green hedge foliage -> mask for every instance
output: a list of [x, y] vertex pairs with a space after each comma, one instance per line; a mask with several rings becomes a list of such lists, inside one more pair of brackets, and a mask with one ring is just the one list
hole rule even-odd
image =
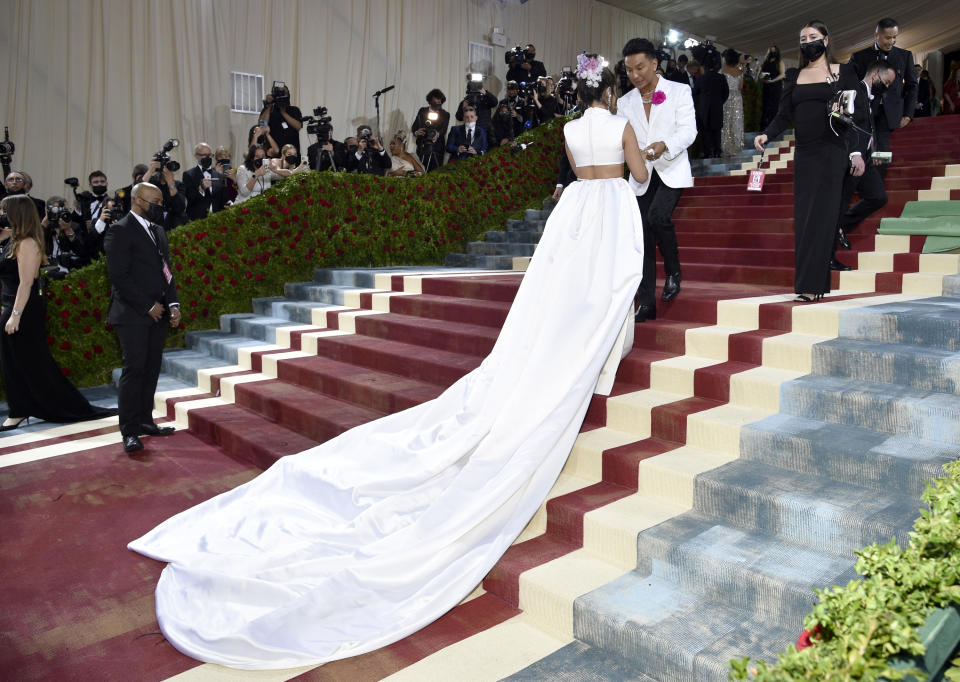
[[[396, 178], [336, 173], [304, 173], [282, 181], [263, 195], [169, 232], [171, 258], [176, 276], [184, 323], [168, 337], [168, 346], [183, 346], [185, 330], [217, 328], [220, 314], [249, 311], [251, 298], [282, 295], [284, 282], [311, 280], [315, 268], [439, 264], [448, 252], [463, 251], [469, 241], [480, 239], [487, 230], [503, 228], [504, 221], [540, 204], [552, 191], [557, 176], [563, 119], [526, 132], [517, 140], [534, 144], [518, 152], [502, 146], [481, 157], [452, 164], [419, 178]], [[47, 341], [64, 372], [78, 386], [109, 383], [111, 370], [122, 363], [116, 335], [105, 323], [110, 287], [103, 259], [48, 285]]]

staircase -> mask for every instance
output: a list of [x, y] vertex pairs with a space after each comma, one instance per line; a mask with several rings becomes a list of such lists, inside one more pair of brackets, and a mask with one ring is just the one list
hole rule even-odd
[[[853, 548], [904, 534], [918, 510], [921, 483], [957, 452], [954, 339], [960, 289], [948, 275], [960, 272], [960, 256], [920, 254], [921, 237], [875, 235], [881, 216], [894, 216], [960, 157], [960, 123], [931, 119], [895, 133], [888, 206], [850, 236], [854, 250], [841, 256], [859, 268], [833, 276], [837, 291], [823, 304], [799, 306], [792, 303], [792, 163], [787, 150], [761, 193], [747, 193], [743, 176], [699, 178], [675, 211], [684, 281], [680, 297], [658, 307], [658, 320], [636, 326], [634, 348], [621, 364], [611, 397], [595, 396], [568, 463], [544, 505], [473, 596], [423, 631], [376, 652], [321, 667], [316, 676], [347, 679], [628, 679], [651, 680], [725, 679], [728, 658], [746, 655], [769, 658], [795, 638], [812, 602], [810, 587], [850, 578]], [[156, 408], [181, 428], [173, 437], [145, 440], [157, 484], [146, 497], [126, 488], [123, 499], [150, 500], [137, 508], [144, 524], [158, 521], [242, 480], [287, 454], [301, 451], [356, 425], [430, 399], [478, 365], [492, 347], [523, 275], [517, 272], [468, 269], [473, 262], [520, 265], [538, 238], [547, 214], [535, 210], [484, 241], [503, 250], [466, 255], [497, 261], [456, 261], [460, 267], [318, 270], [312, 282], [287, 284], [284, 297], [254, 300], [253, 313], [223, 316], [220, 330], [189, 333], [186, 348], [167, 351]], [[147, 614], [145, 623], [85, 649], [85, 665], [123, 659], [130, 677], [172, 675], [197, 664], [145, 636], [157, 628]], [[126, 566], [135, 590], [129, 601], [148, 599], [160, 567], [121, 549], [131, 533], [118, 520], [115, 538], [100, 538], [108, 549], [73, 570], [75, 584], [93, 589], [113, 566]], [[33, 521], [31, 536], [62, 532], [61, 520], [94, 518], [95, 506], [74, 517], [52, 512]], [[92, 475], [71, 487], [71, 499], [83, 501], [83, 485], [111, 487]], [[91, 467], [116, 457], [116, 446], [90, 451]], [[64, 612], [83, 609], [84, 588], [65, 596]], [[53, 542], [44, 555], [47, 565], [70, 563]], [[52, 476], [58, 460], [50, 460], [35, 476]]]

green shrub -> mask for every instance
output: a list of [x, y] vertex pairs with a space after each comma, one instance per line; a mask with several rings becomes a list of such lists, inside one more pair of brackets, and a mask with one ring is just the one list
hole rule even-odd
[[[463, 251], [469, 241], [480, 239], [487, 230], [501, 228], [507, 218], [519, 216], [526, 207], [537, 207], [555, 186], [563, 120], [559, 120], [524, 133], [519, 140], [535, 143], [519, 153], [500, 147], [481, 157], [449, 165], [419, 178], [396, 178], [336, 173], [305, 173], [284, 180], [263, 195], [170, 232], [171, 255], [185, 324], [168, 336], [168, 346], [183, 346], [185, 331], [217, 327], [220, 314], [249, 311], [251, 298], [282, 294], [284, 282], [312, 280], [314, 268], [440, 264], [448, 252]], [[110, 370], [122, 363], [116, 335], [104, 322], [109, 304], [109, 282], [103, 259], [48, 285], [48, 342], [63, 370], [78, 386], [108, 383]]]
[[945, 464], [946, 476], [929, 482], [922, 498], [930, 506], [920, 512], [907, 547], [903, 549], [892, 540], [884, 545], [876, 544], [858, 551], [857, 572], [864, 577], [845, 586], [816, 591], [820, 600], [806, 619], [804, 627], [815, 634], [810, 647], [798, 651], [794, 645], [789, 645], [774, 664], [744, 658], [731, 662], [731, 679], [766, 682], [901, 679], [913, 671], [895, 669], [889, 666], [890, 659], [896, 655], [921, 656], [925, 650], [917, 631], [934, 609], [960, 602], [960, 535], [957, 531], [960, 520], [960, 461]]

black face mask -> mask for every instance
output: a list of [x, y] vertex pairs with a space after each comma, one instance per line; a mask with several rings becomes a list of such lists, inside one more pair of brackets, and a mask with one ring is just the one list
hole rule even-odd
[[881, 80], [879, 79], [871, 85], [870, 91], [873, 96], [878, 97], [882, 97], [889, 87]]
[[145, 217], [149, 222], [156, 223], [162, 223], [164, 216], [164, 210], [162, 205], [155, 204], [151, 202], [145, 213]]
[[212, 164], [212, 159], [209, 157], [202, 157], [199, 161], [200, 167], [204, 169], [209, 169]]
[[100, 197], [104, 196], [107, 192], [107, 187], [102, 185], [100, 185], [91, 187], [92, 192], [95, 196]]
[[358, 149], [358, 145], [347, 145], [347, 150], [352, 153], [355, 153]]
[[823, 55], [826, 49], [823, 39], [819, 39], [800, 44], [800, 50], [804, 57], [810, 62], [816, 61], [819, 57]]
[[300, 161], [300, 155], [285, 155], [285, 160], [288, 165], [294, 166], [299, 165]]

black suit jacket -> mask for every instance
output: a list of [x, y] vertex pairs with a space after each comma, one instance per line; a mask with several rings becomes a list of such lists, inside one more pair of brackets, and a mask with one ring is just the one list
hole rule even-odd
[[225, 206], [227, 200], [226, 183], [224, 176], [216, 171], [209, 170], [211, 177], [214, 181], [208, 190], [204, 190], [201, 186], [204, 176], [203, 172], [199, 166], [195, 166], [183, 172], [181, 182], [186, 198], [186, 212], [189, 220], [196, 220], [207, 216], [212, 206], [213, 213], [222, 210]]
[[884, 117], [887, 127], [891, 130], [898, 129], [902, 117], [906, 116], [912, 119], [914, 117], [917, 98], [917, 81], [914, 71], [914, 60], [911, 52], [895, 46], [886, 54], [874, 45], [854, 53], [849, 60], [856, 70], [858, 78], [863, 79], [869, 66], [880, 59], [886, 61], [897, 71], [897, 76], [883, 98], [882, 110], [878, 111], [878, 116]]
[[867, 88], [864, 82], [859, 81], [856, 88], [856, 97], [854, 107], [853, 120], [856, 126], [862, 130], [851, 128], [847, 138], [847, 146], [849, 154], [855, 151], [859, 151], [866, 163], [870, 161], [872, 151], [869, 147], [871, 139], [875, 137], [874, 124], [874, 117], [879, 105], [879, 97], [871, 101], [868, 96]]
[[722, 128], [723, 120], [723, 105], [729, 95], [729, 87], [725, 77], [717, 71], [710, 70], [705, 73], [697, 80], [692, 93], [694, 99], [699, 127], [706, 130], [718, 130]]
[[[111, 299], [106, 321], [115, 325], [150, 325], [155, 323], [147, 313], [156, 302], [160, 302], [168, 309], [164, 314], [164, 319], [169, 316], [169, 305], [179, 303], [173, 270], [169, 257], [169, 247], [165, 231], [161, 226], [153, 226], [151, 231], [154, 236], [153, 241], [133, 214], [129, 213], [107, 229], [104, 240], [104, 248], [111, 285]], [[169, 270], [171, 278], [168, 282], [164, 274], [164, 263]]]

